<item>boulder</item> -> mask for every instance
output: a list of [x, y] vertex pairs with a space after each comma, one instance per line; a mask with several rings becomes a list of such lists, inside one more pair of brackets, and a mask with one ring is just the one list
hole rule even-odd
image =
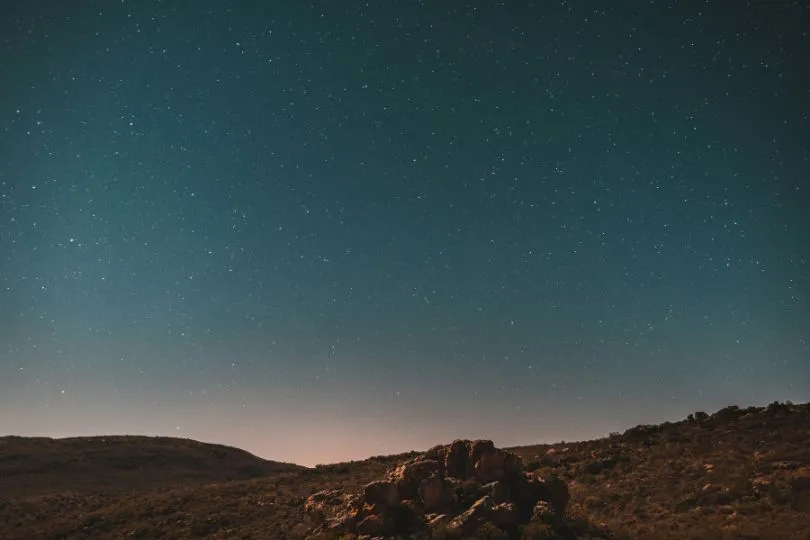
[[372, 514], [362, 519], [357, 525], [356, 532], [361, 535], [368, 535], [374, 537], [395, 534], [384, 514]]
[[489, 496], [484, 496], [473, 504], [471, 507], [454, 518], [448, 523], [447, 528], [448, 532], [455, 533], [459, 533], [463, 535], [473, 535], [479, 527], [489, 520], [492, 513], [492, 504]]
[[427, 524], [431, 528], [436, 528], [447, 525], [451, 521], [452, 517], [448, 514], [429, 514], [425, 516], [425, 520]]
[[497, 451], [492, 440], [476, 440], [468, 443], [467, 476], [467, 478], [474, 476], [478, 478], [474, 473], [481, 468], [479, 463], [484, 455], [494, 453]]
[[495, 481], [483, 486], [490, 496], [493, 503], [497, 504], [510, 501], [510, 488], [507, 482], [501, 481]]
[[463, 480], [468, 477], [467, 470], [467, 459], [469, 454], [468, 441], [456, 440], [447, 448], [445, 459], [445, 472], [446, 476]]
[[346, 496], [338, 490], [323, 490], [313, 494], [306, 499], [304, 506], [305, 513], [314, 524], [319, 525], [323, 523], [329, 518], [334, 516], [346, 502]]
[[511, 452], [496, 448], [491, 440], [455, 440], [450, 445], [431, 448], [425, 455], [426, 459], [443, 463], [443, 476], [464, 480], [475, 478], [484, 484], [510, 475], [514, 475], [522, 471], [522, 459], [517, 455]]
[[549, 503], [554, 512], [564, 517], [570, 498], [570, 492], [567, 483], [563, 479], [556, 476], [553, 476], [540, 481], [545, 484], [546, 491], [540, 498]]
[[517, 477], [522, 471], [522, 462], [520, 458], [513, 453], [500, 450], [492, 449], [482, 453], [475, 462], [474, 466], [475, 478], [482, 483], [486, 483], [507, 478]]
[[440, 512], [445, 509], [448, 504], [453, 498], [453, 494], [448, 484], [442, 476], [434, 474], [421, 481], [419, 489], [419, 499], [422, 503], [424, 510], [428, 512]]
[[388, 472], [386, 476], [388, 480], [395, 484], [398, 490], [399, 496], [403, 498], [416, 499], [419, 495], [418, 491], [422, 481], [432, 475], [444, 476], [444, 469], [442, 464], [438, 461], [429, 459], [423, 460], [416, 458], [397, 467]]
[[305, 503], [305, 511], [318, 532], [359, 535], [368, 538], [397, 536], [416, 537], [438, 527], [446, 527], [449, 532], [464, 535], [474, 535], [477, 529], [485, 524], [499, 528], [509, 534], [515, 534], [520, 525], [536, 520], [557, 525], [562, 523], [569, 496], [567, 484], [559, 478], [542, 479], [523, 471], [522, 459], [514, 453], [496, 448], [490, 440], [457, 440], [448, 445], [435, 447], [387, 471], [383, 479], [367, 483], [360, 493], [348, 494], [337, 491], [321, 491], [310, 496]]
[[364, 488], [364, 502], [373, 505], [380, 505], [383, 507], [391, 507], [397, 505], [400, 501], [397, 485], [391, 481], [386, 480], [376, 481], [367, 484]]
[[511, 495], [510, 500], [516, 503], [521, 522], [529, 519], [536, 504], [541, 501], [547, 502], [553, 511], [564, 516], [570, 497], [568, 487], [565, 481], [557, 477], [551, 477], [545, 481], [530, 474], [525, 474], [523, 481], [515, 484]]
[[490, 514], [489, 521], [500, 528], [512, 528], [518, 523], [518, 516], [515, 505], [512, 503], [501, 503], [493, 505]]

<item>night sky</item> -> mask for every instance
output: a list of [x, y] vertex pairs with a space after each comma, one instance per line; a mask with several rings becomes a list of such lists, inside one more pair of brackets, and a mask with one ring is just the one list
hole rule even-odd
[[645, 423], [679, 420], [692, 411], [810, 399], [810, 182], [810, 12], [805, 2], [474, 2], [93, 1], [4, 3], [0, 15], [0, 433], [51, 436], [135, 434], [180, 436], [237, 446], [264, 457], [309, 465], [428, 447], [460, 437], [493, 438], [498, 446], [591, 438]]

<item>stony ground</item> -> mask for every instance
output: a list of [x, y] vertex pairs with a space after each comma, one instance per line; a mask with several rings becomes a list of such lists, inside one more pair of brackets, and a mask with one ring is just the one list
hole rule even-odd
[[[278, 539], [300, 538], [308, 527], [303, 505], [309, 495], [323, 489], [358, 490], [415, 454], [371, 458], [364, 461], [323, 466], [312, 469], [264, 461], [236, 449], [172, 439], [130, 438], [48, 440], [10, 437], [0, 439], [0, 539], [71, 538], [155, 538]], [[767, 408], [729, 409], [657, 426], [641, 426], [595, 441], [513, 448], [523, 459], [525, 468], [543, 477], [553, 473], [567, 480], [571, 496], [569, 517], [586, 520], [612, 532], [616, 538], [810, 540], [810, 405], [775, 404]]]

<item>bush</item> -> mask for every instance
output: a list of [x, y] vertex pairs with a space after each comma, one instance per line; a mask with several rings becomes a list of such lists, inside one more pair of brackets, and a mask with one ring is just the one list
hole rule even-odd
[[487, 522], [480, 526], [477, 531], [475, 538], [482, 540], [509, 540], [509, 536], [507, 533], [491, 523]]
[[531, 523], [531, 524], [524, 526], [521, 531], [521, 540], [562, 540], [562, 537], [549, 525], [542, 523]]

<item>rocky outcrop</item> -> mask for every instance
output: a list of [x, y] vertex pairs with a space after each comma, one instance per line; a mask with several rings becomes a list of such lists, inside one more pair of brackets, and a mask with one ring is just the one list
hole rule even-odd
[[314, 534], [329, 532], [341, 534], [350, 533], [373, 536], [416, 535], [438, 528], [461, 535], [474, 534], [479, 527], [488, 523], [512, 533], [521, 525], [536, 521], [548, 524], [562, 524], [569, 497], [567, 484], [559, 479], [542, 479], [524, 471], [521, 458], [514, 453], [497, 448], [488, 440], [457, 440], [448, 445], [438, 446], [389, 470], [384, 478], [367, 484], [360, 493], [352, 494], [335, 491], [321, 491], [310, 496], [305, 503], [305, 510], [315, 528]]

